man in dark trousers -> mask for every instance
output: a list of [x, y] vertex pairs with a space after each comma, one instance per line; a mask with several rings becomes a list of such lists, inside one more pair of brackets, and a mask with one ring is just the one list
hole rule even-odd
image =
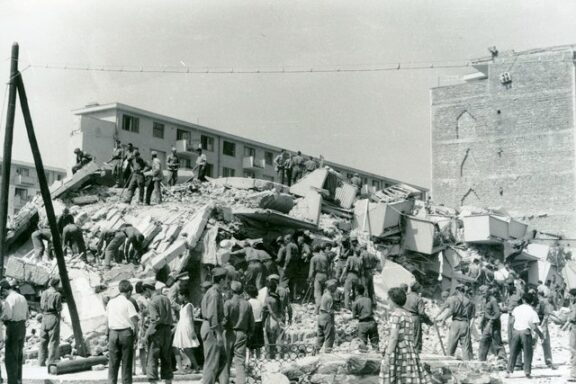
[[171, 383], [173, 377], [172, 364], [172, 334], [171, 334], [173, 322], [171, 304], [169, 298], [156, 291], [155, 284], [155, 279], [144, 281], [143, 286], [145, 297], [149, 299], [148, 308], [148, 318], [149, 324], [146, 333], [146, 338], [148, 342], [147, 377], [150, 383], [155, 383], [158, 379], [158, 366], [160, 360], [160, 378], [168, 384]]
[[45, 250], [44, 240], [48, 245], [48, 250], [47, 255], [49, 259], [53, 259], [53, 253], [52, 236], [50, 228], [42, 224], [38, 224], [38, 229], [31, 234], [31, 239], [33, 244], [34, 252], [34, 258], [37, 263], [41, 261]]
[[484, 310], [483, 317], [480, 324], [481, 334], [479, 349], [479, 361], [486, 361], [488, 353], [492, 344], [499, 359], [506, 361], [506, 354], [501, 337], [501, 322], [500, 318], [501, 314], [500, 308], [496, 297], [498, 293], [497, 288], [481, 289], [483, 297]]
[[117, 262], [118, 260], [118, 252], [124, 245], [126, 238], [126, 234], [121, 230], [103, 230], [100, 236], [99, 248], [102, 248], [105, 244], [104, 253], [104, 267], [110, 269], [112, 266], [112, 261]]
[[314, 253], [311, 259], [310, 263], [308, 279], [310, 284], [314, 284], [314, 296], [316, 308], [316, 314], [318, 314], [321, 302], [321, 300], [324, 290], [326, 281], [328, 280], [328, 275], [330, 264], [327, 255], [323, 252], [321, 244], [317, 244], [314, 248]]
[[136, 150], [134, 148], [132, 143], [128, 143], [127, 147], [124, 152], [123, 165], [122, 163], [123, 168], [123, 172], [124, 188], [128, 185], [130, 181], [132, 172], [132, 161], [134, 158]]
[[109, 348], [109, 358], [108, 383], [116, 384], [121, 363], [122, 365], [122, 383], [127, 384], [132, 383], [134, 348], [135, 343], [137, 339], [138, 321], [138, 313], [134, 303], [130, 300], [133, 287], [128, 280], [121, 280], [118, 285], [119, 295], [111, 299], [108, 303], [106, 309], [107, 317]]
[[250, 303], [243, 298], [242, 293], [243, 291], [241, 282], [236, 281], [231, 281], [231, 288], [233, 295], [231, 299], [227, 300], [224, 304], [225, 333], [226, 355], [226, 365], [219, 377], [219, 384], [228, 384], [230, 377], [230, 369], [233, 361], [235, 370], [235, 384], [245, 384], [246, 380], [245, 366], [247, 341], [254, 331], [254, 317]]
[[113, 165], [113, 174], [115, 178], [116, 182], [116, 186], [122, 188], [123, 186], [123, 170], [122, 168], [124, 159], [125, 151], [125, 147], [122, 145], [120, 140], [116, 139], [112, 157], [106, 163]]
[[374, 282], [373, 277], [376, 272], [382, 270], [381, 262], [377, 255], [368, 251], [366, 245], [361, 246], [360, 256], [362, 259], [364, 267], [363, 285], [364, 285], [367, 296], [371, 299], [374, 305], [376, 305], [376, 299], [374, 293]]
[[415, 351], [419, 354], [422, 350], [422, 323], [429, 325], [433, 325], [433, 323], [425, 312], [425, 305], [424, 301], [420, 295], [421, 289], [421, 285], [417, 282], [413, 282], [410, 288], [410, 292], [406, 296], [406, 302], [403, 308], [412, 315], [414, 330]]
[[354, 247], [352, 255], [347, 258], [345, 266], [340, 277], [340, 281], [345, 281], [344, 286], [344, 303], [346, 308], [349, 309], [351, 308], [351, 302], [355, 296], [356, 289], [361, 283], [361, 278], [364, 273], [364, 267], [362, 258], [358, 254], [356, 249]]
[[120, 230], [126, 235], [126, 242], [125, 255], [126, 259], [138, 263], [145, 250], [144, 245], [145, 237], [138, 229], [133, 226], [129, 224], [122, 225]]
[[335, 311], [334, 306], [333, 295], [337, 287], [337, 281], [333, 279], [327, 281], [325, 290], [321, 300], [317, 326], [317, 339], [315, 349], [315, 353], [318, 353], [325, 344], [325, 352], [330, 354], [335, 340], [335, 322], [334, 313]]
[[212, 271], [213, 283], [203, 296], [201, 303], [201, 310], [203, 322], [200, 333], [202, 340], [204, 356], [204, 362], [202, 380], [202, 384], [215, 384], [226, 364], [226, 357], [224, 345], [223, 331], [224, 317], [224, 306], [221, 288], [221, 284], [225, 281], [227, 273], [223, 268], [214, 268]]
[[84, 239], [82, 231], [80, 227], [73, 223], [67, 225], [63, 228], [62, 237], [62, 244], [64, 248], [69, 247], [73, 253], [79, 254], [82, 260], [86, 260], [86, 248]]
[[379, 338], [378, 327], [373, 314], [373, 307], [372, 300], [365, 295], [365, 287], [360, 285], [357, 289], [358, 296], [352, 305], [352, 313], [354, 318], [358, 320], [357, 337], [361, 339], [366, 349], [369, 341], [371, 344], [374, 352], [379, 352]]
[[139, 192], [139, 203], [144, 204], [145, 188], [145, 178], [144, 173], [150, 169], [149, 165], [146, 162], [140, 155], [141, 154], [137, 151], [134, 152], [134, 157], [131, 162], [131, 177], [128, 188], [127, 196], [123, 203], [130, 204], [137, 188], [138, 188]]
[[436, 317], [436, 321], [443, 322], [449, 317], [453, 318], [450, 326], [447, 351], [450, 356], [454, 356], [459, 342], [462, 349], [462, 356], [463, 360], [472, 360], [471, 351], [473, 350], [469, 344], [471, 340], [470, 335], [470, 320], [473, 313], [473, 304], [464, 294], [466, 287], [461, 284], [456, 287], [456, 294], [449, 297], [441, 308], [440, 312]]
[[54, 277], [50, 279], [49, 288], [42, 293], [40, 301], [40, 310], [42, 314], [42, 320], [40, 332], [40, 343], [38, 356], [39, 366], [45, 366], [56, 362], [59, 358], [60, 326], [60, 317], [62, 306], [61, 294], [57, 289], [60, 282], [60, 278]]
[[166, 165], [169, 172], [169, 178], [168, 185], [173, 186], [178, 182], [178, 171], [180, 164], [179, 158], [177, 157], [177, 153], [176, 148], [172, 147], [171, 154], [167, 157], [166, 161]]
[[297, 292], [297, 287], [296, 287], [300, 257], [298, 245], [294, 242], [292, 234], [289, 234], [284, 237], [284, 246], [278, 251], [278, 262], [282, 269], [280, 285], [289, 289], [293, 299], [295, 299]]
[[93, 160], [93, 157], [89, 154], [84, 152], [79, 148], [75, 148], [74, 152], [76, 159], [76, 163], [72, 168], [72, 173], [74, 174], [79, 170], [85, 166], [87, 164]]
[[553, 363], [551, 345], [551, 340], [548, 326], [550, 319], [553, 319], [559, 323], [563, 322], [554, 314], [554, 306], [546, 292], [540, 291], [538, 293], [538, 304], [536, 310], [540, 319], [540, 328], [544, 336], [542, 340], [542, 344], [545, 361], [548, 367], [554, 370], [558, 368]]
[[292, 157], [292, 179], [293, 177], [292, 183], [296, 183], [298, 180], [302, 178], [304, 170], [304, 159], [302, 155], [301, 151], [298, 151], [296, 155]]
[[150, 205], [151, 201], [152, 193], [154, 192], [156, 199], [157, 204], [162, 204], [162, 195], [161, 188], [163, 177], [162, 165], [160, 160], [156, 151], [151, 151], [151, 169], [147, 173], [147, 178], [149, 178], [148, 184], [147, 184], [145, 200], [146, 205]]
[[15, 291], [7, 280], [0, 280], [0, 296], [4, 301], [0, 318], [3, 322], [5, 327], [5, 364], [7, 375], [7, 384], [22, 384], [22, 366], [24, 362], [23, 350], [25, 341], [26, 329], [26, 321], [28, 317], [28, 305], [26, 299], [22, 295]]

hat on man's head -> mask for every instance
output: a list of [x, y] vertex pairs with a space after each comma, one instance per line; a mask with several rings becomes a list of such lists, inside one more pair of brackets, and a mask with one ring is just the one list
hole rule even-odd
[[275, 274], [272, 274], [270, 275], [266, 278], [270, 281], [274, 280], [279, 281], [280, 279], [279, 275]]
[[75, 148], [74, 151], [74, 153], [80, 153], [81, 152], [80, 148]]
[[158, 154], [156, 151], [151, 151], [151, 157], [156, 157]]
[[233, 281], [230, 283], [230, 287], [232, 291], [232, 292], [237, 293], [241, 293], [243, 289], [242, 287], [242, 283], [238, 281]]
[[50, 286], [54, 287], [59, 285], [60, 283], [60, 278], [58, 277], [52, 277], [49, 282]]
[[215, 267], [217, 268], [212, 269], [211, 273], [213, 277], [216, 277], [225, 276], [227, 273], [226, 269], [219, 267]]
[[206, 289], [210, 288], [213, 284], [209, 281], [208, 280], [204, 281], [201, 285], [202, 288]]
[[6, 279], [2, 279], [1, 281], [0, 279], [0, 290], [7, 289], [12, 289], [12, 287], [10, 283]]

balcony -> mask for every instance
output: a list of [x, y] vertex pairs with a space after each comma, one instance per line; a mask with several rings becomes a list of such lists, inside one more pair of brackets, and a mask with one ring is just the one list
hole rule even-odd
[[35, 185], [36, 182], [34, 177], [26, 176], [22, 175], [18, 175], [16, 181], [17, 184], [20, 185], [24, 185], [31, 186]]
[[243, 169], [248, 170], [252, 170], [261, 169], [265, 168], [265, 160], [263, 159], [257, 159], [253, 156], [243, 157], [242, 165]]
[[184, 139], [181, 139], [183, 140], [178, 140], [176, 141], [174, 146], [179, 156], [186, 157], [191, 157], [196, 154], [194, 150], [198, 147], [193, 146], [188, 140]]

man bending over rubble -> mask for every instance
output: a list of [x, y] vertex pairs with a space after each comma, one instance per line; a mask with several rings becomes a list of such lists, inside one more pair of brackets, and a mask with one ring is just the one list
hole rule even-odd
[[52, 236], [51, 232], [49, 228], [40, 224], [39, 224], [37, 230], [32, 233], [31, 238], [33, 244], [34, 250], [34, 254], [35, 262], [40, 263], [45, 250], [44, 241], [46, 241], [48, 245], [48, 258], [51, 259], [53, 258], [53, 253]]

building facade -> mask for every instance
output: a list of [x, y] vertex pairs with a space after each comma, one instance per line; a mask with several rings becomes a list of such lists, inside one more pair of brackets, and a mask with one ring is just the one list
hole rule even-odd
[[465, 77], [462, 84], [438, 87], [431, 90], [432, 200], [454, 206], [467, 205], [504, 208], [513, 216], [520, 219], [541, 231], [573, 238], [576, 234], [576, 139], [574, 121], [576, 106], [575, 50], [573, 46], [517, 52], [496, 53], [493, 57], [475, 61], [474, 66], [478, 72]]
[[[280, 153], [281, 148], [233, 135], [224, 132], [119, 103], [102, 105], [93, 105], [74, 111], [75, 117], [74, 129], [71, 134], [69, 153], [71, 167], [74, 160], [72, 153], [75, 147], [81, 148], [101, 161], [108, 161], [112, 155], [114, 139], [118, 138], [124, 143], [132, 143], [140, 152], [145, 159], [150, 159], [150, 151], [157, 151], [163, 164], [170, 153], [172, 147], [176, 147], [182, 168], [193, 168], [197, 155], [194, 149], [201, 147], [206, 155], [208, 163], [207, 174], [211, 177], [247, 177], [264, 179], [279, 182], [272, 161]], [[324, 164], [330, 166], [350, 179], [354, 173], [358, 173], [366, 185], [379, 189], [399, 183], [398, 181], [331, 162], [325, 160]]]
[[[9, 190], [8, 214], [13, 215], [37, 194], [40, 190], [36, 169], [34, 164], [20, 161], [12, 160], [11, 164]], [[66, 177], [66, 173], [65, 169], [44, 166], [47, 180], [49, 186], [56, 181], [61, 180]], [[0, 177], [4, 177], [1, 174], [2, 169], [0, 166]], [[0, 164], [3, 162], [0, 158]]]

